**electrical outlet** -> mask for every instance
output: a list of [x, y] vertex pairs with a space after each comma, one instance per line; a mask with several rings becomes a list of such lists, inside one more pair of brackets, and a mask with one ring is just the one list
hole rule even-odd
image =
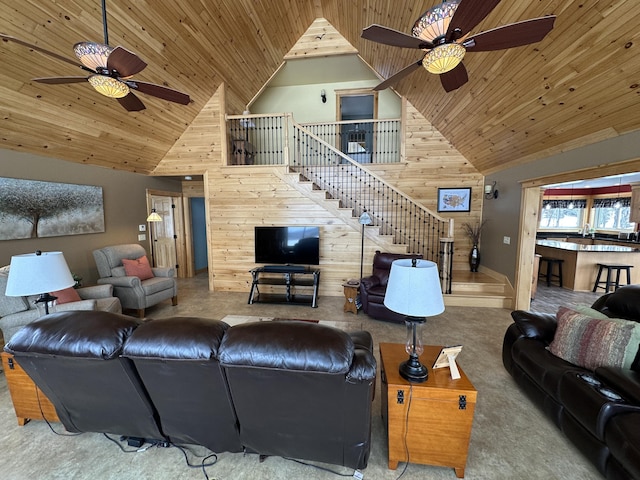
[[138, 237], [138, 241], [142, 241], [146, 240], [146, 235], [144, 234], [139, 234]]
[[510, 245], [510, 240], [511, 240], [509, 236], [504, 236], [503, 239], [503, 243], [509, 245]]

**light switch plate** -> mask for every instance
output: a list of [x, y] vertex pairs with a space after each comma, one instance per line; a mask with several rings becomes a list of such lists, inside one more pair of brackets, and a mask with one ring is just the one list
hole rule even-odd
[[139, 227], [139, 231], [141, 232], [145, 232], [146, 230], [146, 224], [140, 224]]
[[146, 240], [146, 235], [144, 234], [139, 234], [138, 237], [138, 241], [142, 241]]
[[510, 244], [510, 240], [511, 240], [509, 236], [504, 236], [503, 239], [503, 243], [508, 245]]

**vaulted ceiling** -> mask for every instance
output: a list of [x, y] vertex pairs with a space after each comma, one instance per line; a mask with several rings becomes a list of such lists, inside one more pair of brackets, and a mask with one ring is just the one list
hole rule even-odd
[[[187, 107], [139, 94], [148, 109], [138, 112], [127, 112], [114, 100], [99, 95], [88, 84], [44, 85], [30, 81], [35, 77], [82, 74], [75, 67], [11, 42], [0, 42], [0, 147], [55, 157], [71, 161], [149, 174], [224, 81], [232, 113], [240, 113], [279, 67], [285, 56], [316, 18], [325, 17], [383, 79], [420, 58], [420, 51], [389, 47], [359, 38], [363, 28], [375, 22], [408, 33], [416, 19], [439, 0], [272, 0], [259, 2], [254, 0], [107, 0], [109, 44], [125, 46], [149, 63], [136, 79], [160, 84], [189, 93], [192, 100]], [[486, 30], [503, 24], [551, 14], [558, 15], [553, 31], [539, 44], [496, 52], [468, 53], [464, 60], [471, 81], [452, 93], [444, 93], [438, 78], [420, 69], [395, 86], [479, 171], [485, 174], [640, 129], [640, 2], [624, 0], [504, 0], [471, 33]], [[79, 41], [104, 41], [100, 0], [0, 0], [0, 31], [73, 59], [72, 45]]]

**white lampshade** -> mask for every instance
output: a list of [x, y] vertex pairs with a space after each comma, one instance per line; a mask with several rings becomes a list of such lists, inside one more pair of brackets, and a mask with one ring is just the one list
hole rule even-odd
[[12, 256], [7, 283], [6, 296], [20, 296], [37, 295], [64, 289], [73, 286], [75, 282], [66, 262], [62, 252], [38, 252], [34, 253]]
[[416, 265], [412, 267], [412, 259], [401, 259], [393, 261], [384, 300], [384, 304], [388, 309], [401, 314], [414, 317], [424, 317], [438, 315], [444, 311], [444, 305], [437, 265], [433, 262], [425, 260], [417, 260]]

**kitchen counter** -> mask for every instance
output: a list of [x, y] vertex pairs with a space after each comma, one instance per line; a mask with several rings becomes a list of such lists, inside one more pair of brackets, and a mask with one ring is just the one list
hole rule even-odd
[[638, 248], [634, 246], [606, 245], [599, 244], [593, 245], [587, 245], [569, 242], [550, 240], [537, 240], [536, 245], [556, 248], [570, 251], [589, 252], [633, 252], [638, 251]]
[[[618, 263], [632, 265], [636, 268], [631, 268], [631, 283], [640, 283], [640, 250], [634, 246], [606, 245], [599, 244], [595, 245], [586, 245], [570, 242], [550, 240], [536, 240], [536, 253], [546, 257], [558, 258], [563, 260], [563, 287], [577, 291], [592, 291], [598, 269], [597, 263]], [[540, 271], [541, 275], [547, 271]]]

